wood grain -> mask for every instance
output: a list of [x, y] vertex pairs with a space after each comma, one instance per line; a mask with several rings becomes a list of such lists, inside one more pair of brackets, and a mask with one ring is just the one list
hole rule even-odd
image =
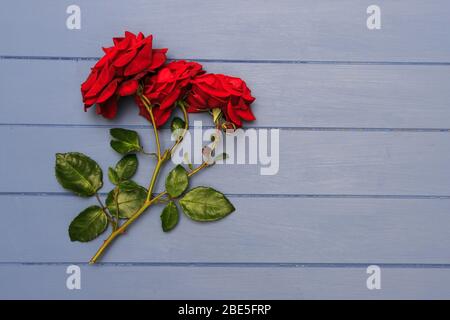
[[[450, 245], [449, 217], [450, 199], [442, 199], [290, 198], [232, 197], [231, 200], [237, 209], [234, 213], [220, 222], [204, 224], [193, 222], [182, 214], [178, 227], [168, 234], [162, 232], [160, 218], [162, 206], [152, 208], [123, 236], [113, 245], [102, 261], [115, 262], [175, 263], [180, 262], [221, 263], [377, 263], [443, 264], [450, 262], [447, 249]], [[67, 228], [73, 218], [86, 207], [95, 203], [94, 199], [80, 199], [74, 196], [3, 196], [0, 200], [3, 212], [8, 212], [8, 224], [0, 224], [0, 262], [87, 262], [108, 235], [106, 233], [91, 243], [71, 243], [68, 237]]]
[[[212, 185], [223, 192], [231, 194], [307, 194], [420, 195], [450, 195], [450, 186], [448, 182], [450, 178], [450, 142], [447, 132], [341, 132], [324, 132], [288, 130], [280, 130], [279, 172], [274, 175], [261, 176], [261, 165], [251, 164], [218, 165], [205, 171], [193, 178], [192, 185]], [[0, 155], [0, 174], [3, 182], [0, 186], [0, 192], [64, 192], [54, 178], [54, 155], [58, 152], [78, 151], [87, 154], [97, 161], [105, 170], [121, 158], [109, 146], [109, 131], [104, 128], [71, 128], [2, 126], [0, 130], [0, 134], [7, 143]], [[154, 162], [150, 157], [141, 157], [141, 163], [135, 179], [143, 185], [147, 185]], [[145, 142], [150, 142], [152, 134], [151, 130], [137, 130]], [[162, 144], [168, 147], [173, 144], [170, 140], [168, 132], [162, 132]], [[105, 176], [105, 186], [102, 192], [109, 192], [111, 185]], [[160, 176], [164, 177], [170, 168], [169, 164]], [[145, 149], [151, 152], [154, 148], [150, 143]], [[20, 168], [20, 175], [11, 168]], [[156, 190], [163, 190], [159, 183]]]
[[36, 1], [16, 0], [0, 13], [0, 37], [2, 41], [1, 55], [76, 56], [101, 56], [101, 46], [110, 46], [112, 36], [118, 36], [126, 30], [155, 34], [155, 46], [170, 48], [170, 56], [176, 58], [277, 60], [380, 61], [450, 62], [450, 45], [446, 40], [450, 5], [446, 0], [423, 1], [419, 0], [403, 0], [399, 1], [379, 0], [376, 4], [380, 6], [382, 14], [382, 29], [374, 31], [366, 27], [367, 7], [375, 3], [367, 0], [322, 1], [308, 0], [247, 1], [231, 0], [226, 2], [193, 0], [187, 1], [172, 0], [156, 1], [135, 0], [124, 2], [119, 0], [109, 1], [78, 0], [76, 4], [80, 6], [82, 15], [81, 30], [71, 31], [66, 28], [65, 21], [68, 16], [65, 12], [71, 1]]
[[[246, 124], [246, 127], [294, 127], [309, 128], [313, 127], [336, 128], [410, 128], [435, 129], [450, 128], [450, 109], [447, 104], [450, 99], [450, 67], [424, 66], [401, 66], [347, 65], [263, 64], [241, 63], [236, 64], [224, 63], [204, 63], [204, 68], [210, 72], [230, 74], [244, 78], [257, 99], [253, 106], [258, 121]], [[93, 109], [84, 114], [79, 85], [87, 76], [94, 61], [4, 60], [0, 60], [0, 87], [3, 92], [0, 96], [1, 124], [52, 124], [112, 126], [119, 125], [144, 126], [148, 124], [142, 117], [137, 116], [137, 108], [131, 98], [122, 102], [118, 117], [113, 121], [106, 120], [96, 115]], [[203, 120], [207, 125], [211, 125], [210, 115], [194, 116], [190, 119]], [[27, 93], [23, 94], [23, 87], [27, 88]], [[29, 108], [36, 111], [23, 112]], [[41, 81], [44, 74], [46, 81]]]
[[81, 267], [81, 290], [68, 290], [65, 285], [67, 265], [2, 265], [0, 269], [0, 280], [2, 285], [11, 289], [0, 291], [0, 298], [5, 299], [23, 298], [36, 299], [52, 298], [61, 299], [213, 299], [219, 299], [436, 299], [449, 298], [450, 269], [408, 268], [382, 268], [381, 290], [368, 290], [366, 286], [366, 267], [354, 268], [315, 268], [301, 267], [285, 268], [263, 267], [252, 268], [228, 267], [171, 267], [121, 266]]
[[[447, 39], [450, 1], [380, 0], [382, 30], [371, 31], [366, 28], [366, 8], [374, 2], [366, 0], [199, 1], [161, 0], [99, 1], [77, 0], [82, 16], [82, 30], [70, 31], [65, 27], [66, 9], [73, 1], [16, 1], [3, 4], [0, 13], [0, 137], [0, 201], [2, 220], [0, 227], [0, 298], [117, 299], [121, 298], [186, 299], [277, 299], [281, 298], [440, 299], [450, 298], [449, 223], [450, 185], [450, 107], [450, 43]], [[116, 121], [109, 122], [83, 110], [78, 87], [111, 39], [126, 30], [155, 34], [155, 47], [170, 47], [169, 59], [199, 59], [208, 71], [244, 77], [257, 99], [254, 108], [258, 120], [248, 126], [261, 129], [280, 128], [280, 169], [276, 176], [261, 176], [258, 165], [220, 165], [194, 178], [191, 185], [208, 184], [227, 193], [238, 211], [219, 223], [200, 225], [183, 218], [176, 230], [169, 235], [161, 232], [158, 210], [149, 213], [105, 255], [105, 265], [90, 267], [82, 263], [82, 291], [68, 291], [65, 286], [67, 264], [87, 261], [104, 237], [88, 244], [69, 243], [66, 229], [72, 218], [92, 201], [69, 196], [57, 183], [53, 174], [54, 153], [77, 150], [90, 155], [106, 169], [120, 158], [108, 147], [108, 128], [118, 126], [134, 127], [147, 141], [151, 131], [126, 100]], [[382, 289], [369, 291], [366, 287], [366, 264], [382, 265]], [[146, 185], [153, 162], [142, 158], [136, 181]], [[103, 193], [112, 187], [106, 180]], [[192, 117], [209, 121], [206, 115]]]

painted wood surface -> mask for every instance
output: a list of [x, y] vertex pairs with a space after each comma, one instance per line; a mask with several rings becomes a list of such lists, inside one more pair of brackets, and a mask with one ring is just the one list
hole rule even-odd
[[[106, 262], [174, 263], [181, 262], [210, 263], [222, 262], [231, 263], [378, 263], [445, 264], [450, 263], [450, 258], [447, 249], [450, 245], [449, 216], [450, 199], [413, 199], [302, 197], [257, 197], [229, 196], [236, 208], [236, 212], [221, 222], [205, 224], [196, 223], [183, 216], [175, 230], [168, 234], [162, 233], [159, 216], [163, 207], [157, 206], [152, 209], [116, 243], [104, 258]], [[83, 262], [100, 246], [107, 234], [90, 243], [71, 243], [68, 238], [67, 227], [71, 220], [83, 209], [94, 202], [90, 199], [81, 200], [73, 196], [47, 195], [0, 196], [3, 209], [13, 213], [6, 224], [0, 224], [0, 262]], [[25, 234], [34, 242], [18, 241], [17, 234]]]
[[[450, 109], [448, 105], [450, 98], [450, 66], [440, 66], [406, 65], [400, 66], [370, 65], [302, 64], [257, 64], [249, 62], [235, 63], [203, 63], [205, 69], [210, 72], [230, 74], [244, 78], [257, 98], [253, 108], [258, 115], [256, 122], [248, 123], [248, 127], [345, 128], [375, 128], [444, 129], [450, 127]], [[1, 124], [52, 124], [108, 126], [120, 125], [135, 126], [148, 126], [144, 118], [137, 116], [137, 109], [131, 98], [122, 102], [117, 120], [111, 121], [98, 118], [93, 109], [84, 114], [79, 90], [80, 85], [87, 76], [93, 61], [53, 60], [0, 60], [0, 67], [3, 72], [0, 76], [1, 89], [5, 93], [0, 96], [2, 108]], [[30, 106], [29, 96], [38, 97], [33, 103], [33, 112], [23, 112]], [[190, 119], [200, 119], [210, 124], [209, 116], [195, 116]], [[27, 95], [21, 94], [24, 86], [29, 89]], [[30, 74], [25, 79], [22, 74]], [[43, 73], [47, 77], [42, 81]], [[14, 96], [14, 104], [10, 99]]]
[[[417, 195], [433, 196], [450, 194], [450, 165], [450, 141], [448, 132], [369, 132], [280, 130], [279, 171], [274, 175], [260, 175], [262, 165], [248, 164], [218, 165], [210, 170], [206, 170], [192, 179], [193, 184], [211, 184], [214, 180], [214, 186], [229, 194], [320, 194]], [[54, 179], [54, 155], [58, 152], [79, 151], [91, 156], [104, 168], [114, 165], [121, 157], [109, 147], [109, 131], [104, 128], [42, 127], [38, 128], [25, 126], [1, 126], [0, 135], [9, 142], [0, 156], [0, 173], [4, 182], [0, 187], [0, 192], [59, 192], [64, 191]], [[154, 159], [147, 157], [140, 157], [141, 163], [136, 179], [139, 183], [146, 185], [149, 178], [149, 168], [153, 167]], [[169, 129], [162, 132], [162, 144], [170, 147]], [[150, 135], [152, 130], [138, 129], [142, 137]], [[105, 177], [105, 192], [109, 192], [112, 186]], [[20, 176], [13, 171], [14, 167], [20, 168]], [[151, 140], [146, 150], [154, 150]], [[162, 179], [156, 190], [162, 191]], [[171, 166], [166, 166], [163, 172], [168, 172]]]
[[[66, 9], [73, 1], [16, 1], [1, 5], [0, 20], [0, 134], [2, 141], [0, 156], [0, 200], [2, 219], [0, 226], [0, 298], [137, 298], [170, 299], [241, 298], [245, 299], [358, 298], [450, 298], [449, 212], [450, 202], [450, 45], [447, 34], [450, 3], [444, 0], [376, 1], [382, 11], [382, 30], [369, 31], [366, 26], [366, 9], [373, 1], [342, 0], [222, 1], [117, 1], [76, 1], [82, 9], [82, 30], [70, 31], [65, 27]], [[278, 175], [261, 177], [259, 165], [219, 165], [193, 179], [193, 184], [208, 183], [228, 194], [238, 211], [221, 222], [201, 226], [184, 218], [173, 233], [164, 235], [159, 226], [159, 207], [151, 211], [108, 251], [102, 266], [90, 267], [85, 264], [104, 237], [90, 244], [70, 243], [66, 228], [73, 217], [91, 202], [70, 196], [56, 183], [53, 173], [54, 152], [80, 151], [90, 155], [106, 168], [119, 159], [108, 146], [108, 128], [122, 126], [136, 129], [143, 136], [151, 134], [146, 122], [133, 111], [130, 101], [125, 101], [116, 121], [105, 121], [92, 112], [84, 113], [78, 88], [105, 46], [124, 29], [155, 34], [155, 46], [170, 47], [169, 58], [199, 59], [208, 71], [244, 77], [257, 99], [254, 109], [258, 120], [248, 126], [261, 130], [280, 128], [280, 165]], [[82, 291], [66, 290], [66, 266], [76, 263], [82, 267]], [[382, 290], [368, 290], [366, 267], [372, 263], [382, 268]], [[142, 158], [136, 181], [146, 185], [152, 160]], [[106, 180], [103, 193], [112, 187]], [[204, 114], [192, 119], [209, 120]], [[217, 174], [222, 179], [211, 183]]]
[[83, 24], [80, 32], [74, 33], [65, 27], [65, 10], [73, 1], [66, 0], [57, 2], [50, 0], [36, 1], [18, 0], [0, 12], [0, 36], [3, 42], [2, 55], [91, 57], [101, 55], [100, 46], [110, 46], [112, 35], [121, 34], [125, 30], [155, 34], [155, 44], [160, 47], [169, 47], [173, 58], [219, 59], [232, 60], [250, 59], [256, 60], [369, 61], [418, 62], [450, 62], [450, 48], [446, 42], [450, 9], [447, 0], [424, 1], [420, 0], [404, 0], [398, 1], [380, 0], [376, 3], [383, 8], [383, 28], [378, 32], [370, 32], [366, 26], [366, 9], [374, 2], [368, 0], [318, 1], [314, 0], [242, 1], [238, 0], [222, 1], [181, 0], [147, 1], [143, 0], [119, 1], [100, 1], [80, 0], [76, 2], [83, 10]]
[[[110, 265], [93, 267], [81, 266], [84, 286], [79, 290], [67, 290], [65, 286], [67, 265], [21, 265], [17, 266], [4, 265], [0, 267], [0, 281], [7, 287], [16, 289], [9, 291], [2, 290], [0, 297], [7, 299], [18, 298], [41, 299], [45, 298], [64, 299], [96, 299], [101, 298], [110, 299], [321, 299], [394, 299], [401, 297], [408, 299], [429, 299], [450, 298], [449, 288], [444, 288], [442, 284], [450, 282], [450, 270], [443, 268], [384, 268], [382, 290], [367, 290], [365, 284], [367, 276], [365, 268], [357, 267], [342, 268], [338, 267], [314, 267], [292, 266], [277, 267], [269, 266], [250, 267], [228, 266], [148, 266]], [[437, 292], [435, 288], [442, 288], [441, 292]]]

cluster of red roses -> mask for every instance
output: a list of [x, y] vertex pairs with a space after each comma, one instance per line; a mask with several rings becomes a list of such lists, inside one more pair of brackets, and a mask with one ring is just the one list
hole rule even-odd
[[95, 104], [97, 113], [107, 118], [114, 118], [117, 112], [119, 97], [134, 95], [140, 110], [140, 114], [150, 120], [150, 116], [138, 93], [138, 89], [141, 85], [143, 95], [150, 101], [156, 124], [159, 128], [169, 119], [177, 101], [183, 100], [187, 106], [187, 112], [201, 112], [217, 108], [221, 110], [226, 120], [238, 127], [242, 127], [242, 120], [251, 121], [255, 119], [250, 107], [251, 103], [255, 100], [246, 84], [242, 79], [225, 75], [206, 73], [200, 64], [181, 60], [171, 62], [166, 64], [166, 55], [167, 49], [152, 49], [152, 36], [145, 37], [141, 32], [137, 35], [127, 31], [124, 37], [114, 38], [114, 47], [104, 48], [105, 55], [96, 63], [86, 81], [82, 84], [81, 88], [85, 110]]

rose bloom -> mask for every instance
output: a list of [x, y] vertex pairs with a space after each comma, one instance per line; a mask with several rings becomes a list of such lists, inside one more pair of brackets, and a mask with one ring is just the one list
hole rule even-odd
[[237, 127], [241, 127], [243, 120], [248, 121], [252, 121], [256, 119], [253, 114], [250, 105], [255, 99], [251, 94], [250, 90], [242, 79], [220, 74], [204, 74], [193, 79], [191, 91], [186, 100], [189, 106], [187, 112], [198, 112], [207, 111], [216, 108], [220, 108], [224, 115], [227, 121], [232, 123]]
[[125, 37], [113, 38], [114, 46], [107, 48], [103, 48], [105, 55], [96, 63], [86, 81], [82, 84], [81, 89], [85, 110], [96, 103], [96, 112], [102, 115], [106, 118], [114, 118], [117, 112], [118, 102], [119, 97], [131, 95], [135, 93], [138, 87], [138, 81], [150, 72], [154, 71], [165, 63], [167, 49], [152, 49], [152, 35], [146, 37], [141, 33], [137, 35], [130, 32], [125, 32]]
[[[162, 126], [170, 117], [174, 108], [176, 101], [184, 98], [190, 86], [192, 79], [196, 76], [204, 73], [200, 64], [193, 62], [188, 62], [181, 60], [168, 63], [155, 74], [147, 78], [143, 90], [143, 94], [150, 102], [152, 106], [152, 112], [154, 116], [157, 128]], [[140, 110], [140, 114], [150, 121], [150, 116], [140, 97], [136, 95], [136, 101]]]

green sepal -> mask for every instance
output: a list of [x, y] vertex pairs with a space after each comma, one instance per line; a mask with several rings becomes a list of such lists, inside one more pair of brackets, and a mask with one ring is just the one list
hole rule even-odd
[[170, 128], [172, 133], [177, 130], [184, 129], [186, 125], [185, 121], [182, 119], [178, 117], [174, 117], [172, 121], [171, 122]]

